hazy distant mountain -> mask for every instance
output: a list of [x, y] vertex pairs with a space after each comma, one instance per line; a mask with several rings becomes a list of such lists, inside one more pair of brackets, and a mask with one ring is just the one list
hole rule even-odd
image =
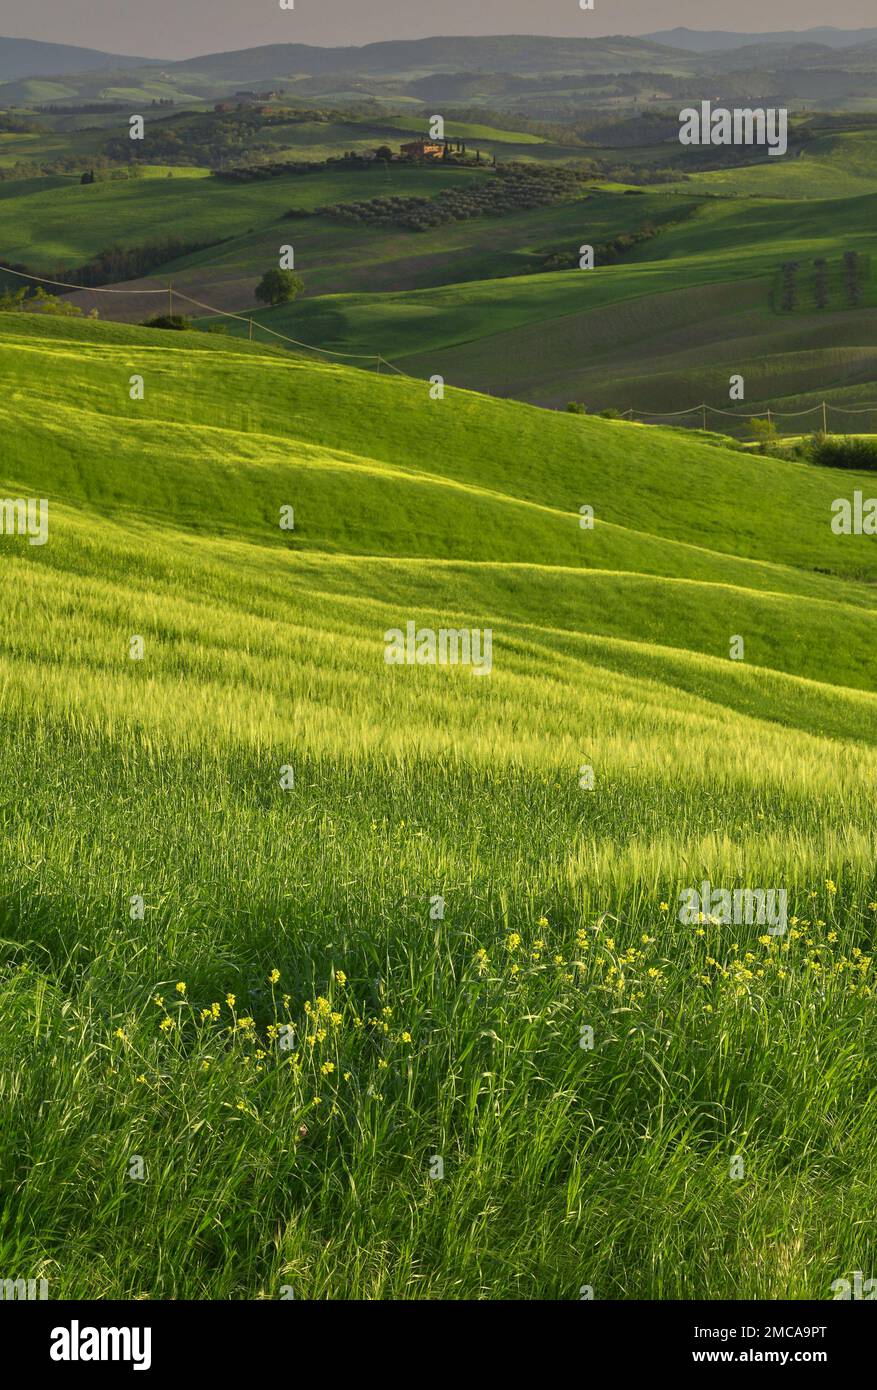
[[63, 46], [9, 40], [0, 42], [0, 105], [31, 104], [45, 100], [43, 78], [63, 84], [63, 98], [96, 102], [121, 89], [149, 95], [155, 64], [160, 62], [163, 93], [179, 100], [233, 98], [236, 92], [281, 90], [308, 98], [345, 99], [373, 95], [387, 100], [407, 93], [409, 84], [434, 80], [427, 90], [476, 99], [478, 80], [494, 97], [509, 93], [526, 84], [548, 80], [554, 85], [565, 78], [575, 90], [585, 90], [590, 79], [645, 71], [651, 74], [678, 74], [699, 67], [699, 56], [671, 49], [639, 37], [566, 38], [507, 35], [499, 36], [447, 37], [379, 42], [357, 47], [323, 47], [300, 44], [275, 44], [204, 55], [180, 61], [141, 60]]
[[799, 99], [828, 108], [866, 104], [877, 73], [877, 29], [852, 31], [826, 29], [759, 35], [680, 29], [664, 31], [662, 44], [653, 35], [561, 38], [533, 35], [438, 37], [332, 48], [298, 44], [274, 44], [176, 61], [126, 57], [70, 46], [0, 38], [0, 105], [37, 105], [47, 100], [46, 78], [58, 88], [49, 95], [82, 102], [102, 101], [122, 90], [148, 101], [154, 94], [155, 64], [161, 69], [162, 93], [179, 101], [231, 99], [246, 92], [284, 91], [289, 99], [334, 105], [367, 98], [391, 102], [401, 99], [504, 104], [548, 121], [574, 107], [623, 104], [635, 107], [678, 98], [683, 102], [721, 90], [728, 97]]
[[793, 70], [828, 70], [852, 75], [874, 72], [877, 53], [877, 40], [841, 50], [827, 45], [804, 43], [785, 45], [781, 43], [759, 43], [730, 50], [706, 55], [706, 65], [711, 71], [727, 73], [738, 71], [769, 71], [778, 75], [778, 80], [787, 79]]
[[33, 76], [54, 76], [106, 69], [128, 69], [161, 61], [130, 56], [114, 55], [100, 51], [75, 46], [20, 39], [0, 37], [0, 81], [8, 81]]
[[254, 81], [302, 75], [354, 73], [358, 75], [479, 71], [515, 74], [619, 72], [667, 67], [674, 56], [663, 46], [643, 37], [575, 38], [505, 35], [468, 37], [440, 37], [372, 43], [359, 47], [322, 48], [303, 44], [275, 44], [233, 52], [200, 56], [172, 65], [178, 71], [190, 70], [227, 80]]
[[683, 26], [672, 29], [648, 34], [641, 37], [663, 45], [698, 53], [726, 51], [746, 46], [770, 43], [792, 46], [803, 44], [817, 44], [839, 49], [877, 40], [877, 28], [857, 29], [842, 29], [831, 27], [819, 27], [801, 31], [780, 31], [761, 33], [692, 30]]
[[877, 28], [852, 30], [829, 28], [759, 34], [693, 30], [681, 27], [647, 35], [592, 38], [561, 38], [531, 35], [445, 37], [377, 42], [358, 47], [322, 47], [300, 44], [274, 44], [225, 53], [209, 54], [178, 62], [112, 54], [82, 47], [0, 37], [0, 83], [35, 77], [54, 77], [114, 70], [122, 74], [157, 65], [184, 76], [188, 73], [219, 84], [269, 83], [292, 78], [311, 78], [347, 73], [362, 77], [406, 75], [410, 79], [441, 73], [500, 73], [522, 77], [542, 75], [679, 71], [678, 63], [695, 54], [725, 55], [748, 46], [765, 48], [765, 56], [778, 56], [778, 49], [820, 45], [833, 51], [877, 43]]

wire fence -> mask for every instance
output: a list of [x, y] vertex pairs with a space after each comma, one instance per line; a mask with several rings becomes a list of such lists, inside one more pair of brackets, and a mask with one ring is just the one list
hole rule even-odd
[[205, 311], [212, 316], [235, 320], [248, 325], [248, 338], [253, 341], [256, 330], [271, 337], [293, 345], [298, 348], [328, 357], [342, 358], [346, 360], [373, 363], [378, 372], [383, 367], [402, 376], [406, 374], [383, 358], [379, 353], [362, 354], [322, 348], [297, 339], [266, 326], [249, 315], [228, 311], [192, 298], [173, 286], [172, 281], [166, 286], [153, 289], [126, 289], [110, 287], [97, 287], [76, 285], [22, 272], [0, 264], [0, 273], [7, 274], [32, 282], [78, 292], [82, 294], [106, 294], [136, 296], [159, 295], [166, 297], [168, 318], [177, 317], [175, 300], [183, 301]]
[[[755, 411], [730, 411], [704, 403], [674, 412], [645, 412], [632, 408], [619, 412], [622, 418], [644, 423], [677, 421], [681, 424], [705, 431], [709, 430], [711, 417], [717, 416], [726, 421], [733, 421], [732, 433], [747, 432], [754, 438], [765, 439], [787, 435], [797, 436], [816, 433], [872, 433], [876, 431], [862, 426], [877, 425], [877, 403], [851, 407], [839, 406], [825, 399], [816, 405], [796, 411], [783, 411], [764, 406]], [[796, 422], [788, 428], [783, 424], [786, 420]], [[720, 432], [729, 433], [729, 426], [725, 424]], [[867, 421], [860, 417], [872, 417]]]
[[[796, 411], [780, 411], [764, 406], [757, 411], [730, 411], [704, 403], [672, 412], [647, 412], [631, 407], [618, 413], [621, 418], [642, 423], [679, 421], [683, 425], [708, 431], [710, 417], [718, 416], [734, 422], [734, 432], [747, 432], [756, 438], [814, 433], [877, 433], [877, 403], [855, 407], [841, 407], [823, 399], [819, 404]], [[254, 340], [256, 332], [321, 356], [360, 363], [370, 363], [379, 374], [384, 369], [397, 375], [414, 379], [378, 353], [356, 353], [318, 347], [268, 327], [252, 316], [222, 309], [189, 296], [169, 282], [166, 286], [152, 289], [133, 289], [82, 286], [25, 273], [0, 264], [0, 274], [7, 274], [29, 281], [86, 294], [149, 296], [166, 296], [168, 317], [175, 317], [175, 299], [191, 305], [214, 317], [234, 320], [248, 326], [248, 340]], [[797, 420], [802, 425], [784, 431], [782, 420]], [[846, 428], [840, 430], [838, 417], [853, 417]], [[874, 425], [874, 429], [861, 429], [864, 424]], [[808, 428], [803, 423], [808, 416], [811, 422]], [[871, 421], [860, 420], [861, 416], [871, 416]]]

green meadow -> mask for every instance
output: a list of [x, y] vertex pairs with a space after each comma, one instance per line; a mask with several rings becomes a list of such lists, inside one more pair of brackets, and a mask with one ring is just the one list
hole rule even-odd
[[[679, 432], [568, 414], [451, 387], [435, 400], [425, 380], [356, 370], [235, 338], [0, 313], [0, 496], [48, 500], [48, 543], [0, 536], [4, 613], [0, 642], [0, 885], [0, 1267], [49, 1279], [52, 1297], [426, 1299], [626, 1299], [830, 1298], [832, 1280], [874, 1267], [875, 845], [877, 570], [873, 536], [833, 534], [831, 501], [874, 486], [863, 474], [758, 456]], [[682, 295], [711, 284], [690, 221], [661, 234], [677, 239], [680, 259], [497, 281], [494, 312], [502, 332], [526, 335], [539, 291], [568, 322], [582, 293], [623, 308], [665, 277]], [[492, 632], [492, 668], [386, 663], [386, 632], [416, 627]], [[788, 926], [679, 919], [680, 892], [706, 880], [717, 887], [786, 889]], [[454, 301], [478, 305], [478, 283], [436, 291], [430, 349], [444, 351]], [[87, 235], [58, 214], [45, 255], [85, 255]], [[288, 190], [249, 185], [248, 207], [276, 217]], [[731, 255], [737, 205], [720, 205], [709, 226]], [[186, 180], [184, 205], [203, 217], [214, 193], [206, 180]], [[766, 275], [770, 251], [738, 266], [735, 294]], [[822, 245], [827, 223], [798, 211], [800, 245]], [[846, 226], [867, 242], [870, 208], [851, 201]], [[319, 298], [292, 307], [288, 324], [319, 310]]]
[[81, 264], [108, 245], [138, 246], [167, 233], [170, 228], [181, 240], [218, 240], [255, 230], [256, 224], [279, 224], [288, 237], [293, 223], [280, 221], [292, 206], [312, 210], [318, 205], [373, 196], [408, 196], [429, 194], [483, 177], [477, 169], [442, 170], [440, 177], [416, 166], [392, 165], [377, 173], [344, 171], [319, 177], [289, 175], [240, 185], [209, 177], [206, 171], [184, 166], [172, 169], [165, 165], [164, 177], [135, 178], [81, 185], [78, 177], [0, 181], [0, 243], [6, 261], [24, 262], [41, 272]]
[[[197, 317], [208, 304], [329, 352], [380, 355], [402, 371], [425, 379], [435, 374], [460, 387], [555, 407], [577, 400], [593, 411], [610, 408], [657, 421], [705, 402], [717, 411], [707, 423], [749, 438], [749, 418], [772, 412], [786, 434], [815, 429], [826, 401], [834, 428], [877, 430], [874, 342], [877, 288], [874, 236], [877, 132], [851, 115], [848, 129], [813, 115], [797, 126], [790, 158], [693, 173], [685, 182], [637, 187], [593, 180], [567, 201], [499, 216], [471, 216], [420, 232], [372, 222], [347, 223], [314, 211], [336, 203], [409, 196], [433, 197], [495, 177], [488, 169], [388, 165], [230, 184], [197, 167], [157, 165], [145, 168], [146, 177], [81, 186], [74, 175], [0, 181], [0, 256], [50, 275], [82, 264], [110, 245], [139, 246], [173, 232], [182, 242], [213, 243], [159, 267], [138, 288], [172, 283], [182, 297], [176, 307]], [[425, 126], [420, 115], [374, 113], [268, 124], [254, 135], [277, 159], [311, 159], [406, 138]], [[448, 133], [504, 160], [572, 161], [594, 156], [627, 161], [634, 170], [679, 156], [672, 143], [603, 149], [560, 145], [524, 131], [450, 120]], [[27, 141], [59, 150], [65, 141], [83, 157], [107, 137], [107, 116], [96, 129], [73, 129], [85, 117], [57, 116], [51, 136], [0, 136], [0, 159], [12, 163]], [[305, 294], [294, 305], [254, 310], [254, 288], [286, 244], [293, 244]], [[155, 297], [82, 292], [74, 302], [117, 321], [141, 322], [155, 311]], [[799, 262], [800, 298], [793, 313], [780, 312], [777, 288], [789, 261]], [[843, 279], [842, 258], [855, 251], [863, 265], [860, 298], [850, 302]], [[814, 299], [815, 262], [824, 257], [831, 267], [831, 292], [825, 305]], [[180, 129], [208, 128], [209, 113], [195, 110], [160, 119]], [[597, 246], [596, 269], [574, 270], [580, 246]], [[741, 375], [746, 399], [732, 406], [729, 379]], [[249, 336], [247, 323], [226, 320], [230, 335]], [[615, 258], [602, 248], [630, 238]]]
[[862, 129], [820, 129], [816, 117], [811, 137], [796, 157], [781, 160], [769, 159], [765, 163], [723, 170], [712, 170], [692, 177], [682, 186], [687, 193], [694, 190], [748, 197], [761, 195], [776, 198], [820, 199], [845, 197], [877, 191], [877, 131], [870, 125]]
[[[718, 198], [650, 190], [640, 197], [598, 189], [581, 200], [478, 225], [468, 223], [426, 234], [400, 233], [363, 244], [349, 288], [318, 294], [294, 305], [255, 312], [254, 321], [331, 351], [378, 352], [405, 372], [425, 377], [438, 373], [457, 385], [554, 406], [576, 399], [595, 409], [614, 407], [661, 414], [706, 402], [728, 410], [730, 375], [742, 374], [747, 384], [746, 415], [811, 409], [823, 400], [850, 409], [876, 404], [873, 351], [877, 282], [869, 262], [875, 248], [873, 192], [838, 199]], [[543, 271], [540, 264], [548, 251], [564, 251], [572, 257], [583, 243], [596, 245], [649, 224], [658, 234], [632, 247], [618, 261], [588, 270]], [[819, 257], [831, 263], [831, 297], [819, 312], [805, 294], [794, 314], [778, 313], [774, 293], [784, 263], [795, 260], [806, 283]], [[344, 278], [346, 228], [330, 228], [309, 278], [307, 252], [319, 229], [304, 220], [295, 231], [304, 278], [320, 288]], [[853, 308], [843, 294], [840, 265], [847, 250], [863, 260], [862, 301]], [[389, 288], [388, 277], [401, 269], [412, 287]], [[382, 263], [386, 244], [393, 245], [394, 258]], [[248, 332], [245, 325], [230, 323], [230, 333]]]

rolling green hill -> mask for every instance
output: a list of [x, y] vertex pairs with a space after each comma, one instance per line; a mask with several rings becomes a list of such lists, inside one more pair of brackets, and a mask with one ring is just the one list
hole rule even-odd
[[[450, 169], [439, 173], [399, 164], [379, 173], [339, 172], [320, 177], [290, 175], [239, 185], [203, 176], [203, 170], [173, 170], [174, 178], [138, 178], [81, 185], [78, 178], [0, 182], [0, 242], [5, 260], [25, 262], [39, 272], [82, 263], [113, 242], [138, 246], [171, 230], [180, 239], [219, 239], [251, 231], [257, 223], [275, 225], [292, 205], [310, 209], [324, 202], [391, 194], [410, 195], [465, 184], [484, 176], [476, 169]], [[285, 223], [285, 234], [288, 238], [293, 224]]]
[[[277, 1297], [283, 1283], [305, 1298], [576, 1298], [585, 1280], [599, 1297], [826, 1298], [839, 1271], [872, 1267], [874, 1002], [877, 565], [872, 537], [833, 535], [830, 504], [873, 478], [758, 457], [664, 431], [567, 415], [453, 389], [433, 400], [425, 381], [374, 375], [224, 338], [19, 314], [0, 314], [1, 496], [48, 499], [48, 543], [0, 536], [5, 595], [0, 658], [2, 807], [0, 923], [0, 1171], [3, 1268], [48, 1271], [53, 1297]], [[788, 930], [676, 919], [680, 890], [707, 877], [716, 885], [786, 887]], [[415, 626], [492, 631], [492, 669], [386, 663], [386, 632]], [[145, 1181], [127, 1177], [132, 1153], [144, 1157]], [[732, 1154], [745, 1155], [745, 1178], [728, 1180]]]
[[682, 186], [685, 193], [706, 192], [728, 195], [797, 199], [847, 198], [877, 191], [877, 129], [822, 130], [814, 119], [811, 135], [797, 157], [759, 165], [709, 171], [694, 175]]
[[[440, 374], [452, 384], [554, 406], [578, 399], [593, 409], [613, 408], [660, 416], [706, 403], [727, 410], [731, 375], [743, 375], [747, 391], [740, 415], [786, 412], [790, 433], [816, 427], [826, 400], [837, 428], [876, 428], [873, 345], [877, 296], [873, 232], [877, 181], [874, 131], [821, 129], [812, 124], [802, 158], [776, 162], [770, 196], [732, 194], [746, 180], [762, 188], [765, 166], [698, 175], [684, 185], [636, 190], [593, 182], [575, 199], [498, 216], [471, 216], [424, 231], [312, 215], [317, 207], [380, 198], [428, 196], [494, 177], [489, 171], [406, 166], [283, 177], [239, 185], [203, 176], [201, 169], [157, 170], [160, 176], [81, 186], [75, 178], [0, 182], [0, 248], [3, 258], [48, 273], [79, 265], [112, 242], [139, 245], [172, 230], [186, 242], [223, 240], [168, 263], [128, 288], [153, 289], [172, 280], [179, 294], [221, 310], [250, 314], [255, 285], [285, 244], [293, 243], [306, 297], [291, 307], [256, 311], [255, 323], [335, 353], [377, 354], [413, 376]], [[155, 295], [108, 296], [84, 291], [74, 302], [106, 316], [140, 322], [154, 311]], [[267, 127], [281, 152], [292, 128], [312, 154], [327, 126]], [[782, 268], [791, 260], [799, 264], [795, 312], [782, 312]], [[850, 251], [861, 259], [861, 295], [855, 304], [847, 293], [842, 257]], [[654, 232], [607, 265], [599, 248], [619, 238], [637, 238], [644, 229]], [[580, 245], [598, 246], [595, 271], [545, 270], [550, 265], [575, 265]], [[818, 304], [816, 261], [829, 262], [826, 306]], [[748, 435], [748, 422], [716, 415], [710, 423]], [[247, 324], [229, 320], [230, 334], [249, 334]], [[177, 304], [195, 316], [203, 311], [182, 299]], [[311, 215], [285, 218], [291, 207]]]
[[[340, 283], [333, 264], [347, 267], [354, 234], [359, 243], [360, 290], [323, 294], [288, 307], [256, 312], [255, 322], [332, 351], [377, 352], [406, 372], [426, 377], [438, 372], [451, 383], [554, 406], [578, 399], [592, 406], [668, 413], [701, 403], [728, 409], [730, 375], [742, 374], [747, 383], [745, 414], [813, 409], [823, 400], [852, 409], [877, 402], [873, 355], [877, 284], [868, 261], [874, 249], [875, 194], [823, 200], [685, 198], [653, 190], [635, 199], [607, 191], [555, 208], [430, 233], [366, 234], [302, 222], [296, 233], [305, 279], [321, 290]], [[567, 249], [573, 259], [581, 242], [598, 243], [650, 221], [659, 235], [632, 247], [618, 262], [593, 269], [534, 273], [548, 251]], [[802, 290], [795, 313], [779, 313], [775, 290], [782, 265], [798, 261]], [[853, 308], [844, 292], [840, 265], [847, 250], [862, 258], [861, 303]], [[816, 312], [809, 287], [819, 257], [829, 261], [830, 292], [826, 309]], [[309, 275], [307, 250], [325, 230], [316, 265]], [[412, 289], [393, 290], [390, 277], [411, 279]], [[219, 259], [242, 260], [241, 249], [230, 245]], [[454, 285], [445, 278], [459, 268], [470, 278]], [[245, 325], [231, 321], [230, 333], [248, 332]], [[188, 262], [206, 264], [208, 252]]]

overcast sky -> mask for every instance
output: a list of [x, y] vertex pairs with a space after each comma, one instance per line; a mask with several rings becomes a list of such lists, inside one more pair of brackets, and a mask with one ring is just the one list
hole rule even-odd
[[294, 0], [295, 10], [281, 11], [278, 0], [61, 0], [0, 0], [0, 35], [88, 46], [118, 53], [177, 58], [277, 42], [299, 42], [321, 45], [359, 44], [392, 38], [497, 33], [575, 35], [637, 34], [685, 25], [692, 28], [755, 31], [805, 28], [828, 24], [845, 28], [877, 26], [877, 6], [873, 0], [767, 0], [617, 0], [595, 0], [594, 12], [581, 11], [578, 0]]

